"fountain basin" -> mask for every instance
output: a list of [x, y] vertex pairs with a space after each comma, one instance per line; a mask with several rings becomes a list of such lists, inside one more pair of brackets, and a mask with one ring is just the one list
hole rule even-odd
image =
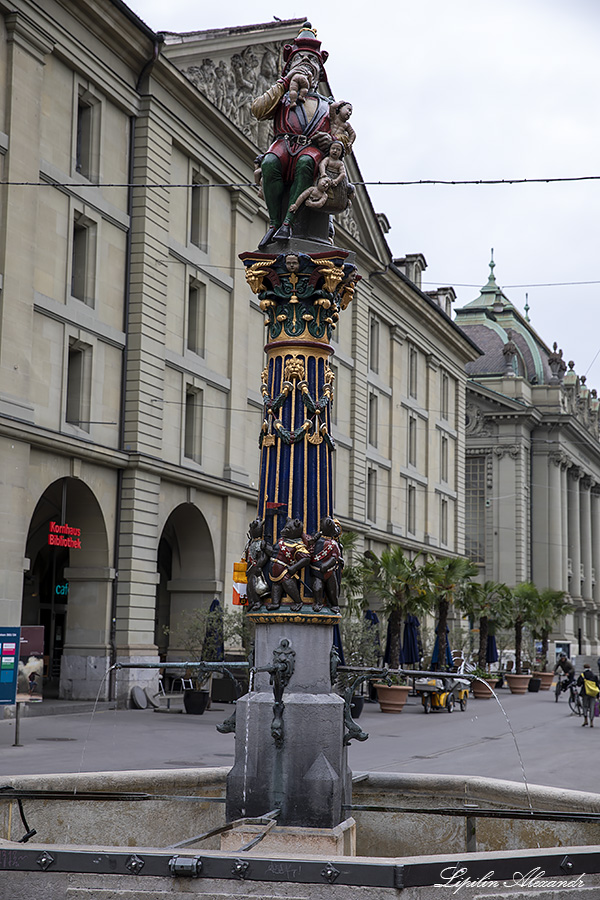
[[[3, 783], [22, 790], [76, 792], [80, 799], [50, 799], [42, 795], [22, 800], [28, 824], [37, 830], [36, 840], [46, 844], [95, 845], [164, 848], [225, 824], [225, 804], [202, 798], [224, 798], [228, 767], [5, 777]], [[526, 788], [522, 783], [471, 776], [430, 775], [406, 773], [364, 773], [353, 785], [353, 806], [410, 809], [406, 812], [373, 812], [352, 808], [345, 812], [356, 821], [356, 852], [358, 857], [419, 857], [434, 846], [439, 853], [464, 854], [466, 849], [466, 818], [423, 813], [428, 809], [462, 810], [466, 803], [484, 808], [528, 810], [529, 806]], [[475, 820], [477, 849], [483, 852], [600, 844], [600, 823], [580, 822], [549, 822], [488, 818]], [[529, 784], [529, 795], [533, 809], [596, 814], [600, 803], [599, 794]], [[3, 800], [0, 792], [0, 839], [20, 840], [24, 832], [15, 801]], [[221, 840], [217, 835], [197, 845], [197, 850], [219, 850]], [[107, 792], [107, 799], [81, 799], [84, 792]], [[149, 795], [148, 800], [133, 795]]]

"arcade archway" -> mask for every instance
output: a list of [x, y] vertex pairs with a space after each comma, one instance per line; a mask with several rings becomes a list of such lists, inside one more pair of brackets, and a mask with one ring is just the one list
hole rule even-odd
[[104, 518], [94, 494], [82, 480], [68, 477], [54, 481], [42, 494], [31, 517], [25, 553], [31, 564], [24, 579], [21, 621], [23, 625], [44, 625], [44, 646], [46, 689], [48, 693], [57, 693], [63, 655], [69, 644], [102, 655], [106, 650], [109, 640], [108, 628], [110, 619], [106, 596], [99, 596], [97, 591], [98, 573], [108, 571], [108, 543]]
[[214, 547], [208, 524], [199, 509], [191, 503], [184, 503], [174, 509], [165, 524], [158, 546], [158, 581], [155, 618], [155, 640], [161, 660], [176, 659], [182, 657], [181, 638], [181, 627], [187, 613], [201, 606], [208, 605], [216, 595], [221, 598], [222, 584], [216, 580]]

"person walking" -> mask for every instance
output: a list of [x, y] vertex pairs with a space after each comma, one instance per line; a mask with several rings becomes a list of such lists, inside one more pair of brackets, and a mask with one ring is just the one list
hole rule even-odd
[[588, 716], [590, 728], [594, 726], [594, 721], [595, 703], [600, 693], [600, 683], [598, 677], [592, 672], [590, 664], [586, 662], [583, 669], [577, 680], [577, 685], [580, 689], [580, 696], [582, 699], [584, 718], [583, 727], [588, 726]]

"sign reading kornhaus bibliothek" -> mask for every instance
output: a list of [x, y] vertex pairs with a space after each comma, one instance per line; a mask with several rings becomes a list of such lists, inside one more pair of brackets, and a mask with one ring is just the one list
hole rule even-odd
[[62, 547], [66, 547], [70, 549], [81, 549], [81, 529], [64, 524], [60, 525], [51, 520], [49, 527], [48, 544], [52, 546]]

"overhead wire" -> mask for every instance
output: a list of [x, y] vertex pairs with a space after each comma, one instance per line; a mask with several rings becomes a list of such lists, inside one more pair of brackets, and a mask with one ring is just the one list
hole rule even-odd
[[[600, 175], [588, 175], [584, 176], [568, 176], [520, 178], [486, 179], [425, 179], [382, 181], [353, 181], [354, 186], [404, 186], [437, 185], [455, 186], [468, 185], [495, 185], [541, 183], [545, 184], [596, 181], [600, 180]], [[161, 182], [105, 182], [101, 183], [93, 182], [62, 182], [46, 179], [42, 181], [0, 181], [0, 185], [13, 186], [39, 186], [99, 188], [107, 187], [116, 188], [131, 188], [140, 187], [163, 188], [219, 188], [258, 187], [254, 181], [236, 182], [179, 183]]]

